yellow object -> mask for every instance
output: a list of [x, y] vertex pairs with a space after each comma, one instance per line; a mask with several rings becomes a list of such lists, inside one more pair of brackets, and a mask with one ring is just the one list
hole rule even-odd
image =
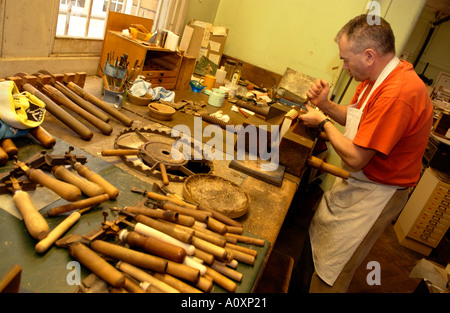
[[132, 24], [129, 28], [131, 36], [135, 38], [140, 40], [147, 41], [149, 40], [151, 36], [151, 32], [150, 32], [141, 25], [137, 24]]

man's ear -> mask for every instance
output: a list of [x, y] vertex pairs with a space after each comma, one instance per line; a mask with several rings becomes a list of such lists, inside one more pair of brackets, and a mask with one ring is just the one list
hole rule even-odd
[[376, 52], [372, 49], [366, 49], [364, 52], [364, 59], [367, 63], [367, 65], [372, 66], [375, 60]]

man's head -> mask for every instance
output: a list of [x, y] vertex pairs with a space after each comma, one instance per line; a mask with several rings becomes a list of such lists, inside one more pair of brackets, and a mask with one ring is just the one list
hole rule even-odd
[[381, 65], [395, 55], [395, 38], [392, 30], [388, 22], [381, 18], [379, 24], [368, 23], [368, 16], [364, 14], [356, 17], [347, 23], [338, 33], [335, 39], [339, 46], [340, 52], [340, 56], [344, 61], [344, 69], [348, 69], [350, 75], [358, 81], [375, 78], [373, 76], [378, 70]]

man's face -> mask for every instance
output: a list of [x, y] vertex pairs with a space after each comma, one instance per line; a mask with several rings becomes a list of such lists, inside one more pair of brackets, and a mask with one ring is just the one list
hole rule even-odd
[[347, 38], [347, 35], [344, 34], [339, 41], [340, 58], [344, 61], [343, 68], [344, 70], [348, 70], [350, 76], [354, 78], [357, 81], [364, 81], [369, 78], [367, 65], [365, 61], [365, 53], [363, 52], [355, 54], [351, 49], [351, 45]]

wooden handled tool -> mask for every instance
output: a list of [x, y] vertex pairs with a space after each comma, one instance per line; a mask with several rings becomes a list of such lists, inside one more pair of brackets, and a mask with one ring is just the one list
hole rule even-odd
[[18, 210], [22, 216], [25, 224], [28, 231], [32, 237], [39, 240], [43, 239], [47, 236], [49, 232], [49, 228], [48, 224], [41, 214], [37, 210], [34, 206], [28, 193], [21, 190], [14, 191], [13, 200]]
[[190, 216], [180, 214], [169, 210], [155, 209], [146, 208], [140, 207], [125, 207], [124, 211], [131, 212], [131, 213], [144, 215], [149, 217], [163, 220], [179, 224], [185, 226], [192, 227], [195, 223], [195, 219]]
[[134, 231], [130, 232], [124, 229], [125, 230], [120, 231], [119, 236], [120, 240], [124, 241], [132, 247], [140, 247], [146, 251], [166, 259], [179, 263], [183, 262], [186, 255], [186, 251], [182, 248], [155, 238], [148, 237], [140, 234]]
[[28, 178], [33, 182], [41, 184], [41, 185], [50, 189], [56, 193], [64, 199], [71, 202], [76, 201], [81, 198], [81, 190], [77, 187], [73, 185], [56, 179], [46, 174], [40, 169], [29, 168], [25, 163], [16, 160], [16, 165], [18, 165], [25, 173]]
[[141, 252], [124, 247], [104, 241], [100, 240], [94, 240], [89, 246], [95, 251], [109, 257], [135, 265], [139, 267], [163, 273], [166, 271], [168, 261], [159, 257]]
[[174, 238], [186, 243], [191, 243], [194, 231], [192, 230], [189, 232], [184, 230], [178, 229], [169, 223], [164, 223], [143, 215], [138, 214], [133, 218], [138, 222], [144, 224], [148, 226], [164, 233]]
[[35, 247], [35, 251], [38, 253], [44, 253], [69, 229], [80, 219], [81, 215], [84, 211], [91, 209], [87, 208], [88, 209], [77, 211], [72, 213], [67, 217], [60, 223], [43, 239], [38, 242]]
[[193, 255], [195, 252], [195, 247], [192, 245], [185, 243], [170, 236], [162, 232], [152, 228], [144, 224], [138, 222], [134, 226], [134, 231], [135, 231], [141, 234], [149, 237], [158, 239], [163, 241], [177, 246], [183, 248], [186, 252], [187, 255]]
[[312, 167], [326, 172], [342, 178], [344, 179], [348, 179], [350, 175], [351, 174], [347, 171], [341, 168], [325, 162], [322, 160], [318, 158], [311, 155], [310, 155], [307, 160], [307, 164]]
[[85, 110], [98, 118], [106, 123], [108, 123], [110, 119], [108, 115], [95, 106], [91, 103], [87, 101], [82, 98], [77, 94], [71, 90], [66, 87], [65, 85], [58, 81], [54, 81], [53, 86], [63, 93], [63, 94], [73, 102], [77, 104]]
[[6, 139], [2, 139], [0, 145], [2, 149], [6, 152], [9, 157], [12, 157], [18, 154], [18, 149], [12, 140], [8, 138], [4, 138]]
[[45, 213], [49, 216], [55, 216], [63, 213], [70, 212], [75, 210], [79, 210], [84, 209], [88, 207], [92, 207], [109, 200], [109, 198], [108, 194], [103, 194], [97, 196], [80, 200], [70, 203], [59, 206], [50, 209]]
[[101, 153], [102, 156], [119, 156], [134, 155], [138, 155], [140, 154], [140, 150], [138, 149], [115, 149], [111, 150], [102, 150]]
[[53, 167], [52, 168], [52, 172], [55, 177], [66, 182], [76, 186], [85, 194], [90, 197], [94, 197], [105, 193], [105, 189], [97, 184], [86, 179], [81, 177], [62, 165], [58, 165]]
[[119, 270], [129, 275], [140, 282], [147, 282], [156, 287], [163, 292], [168, 293], [179, 293], [181, 292], [166, 283], [160, 280], [146, 272], [128, 263], [124, 262], [118, 262], [116, 266]]
[[[179, 291], [183, 293], [200, 293], [202, 292], [198, 289], [170, 275], [166, 274], [158, 273], [154, 273], [153, 276], [161, 281], [166, 283]], [[210, 289], [208, 290], [206, 291], [210, 291]]]
[[116, 109], [91, 94], [87, 92], [77, 85], [72, 82], [68, 82], [67, 87], [79, 95], [79, 96], [92, 103], [101, 109], [121, 122], [126, 126], [130, 127], [133, 123], [133, 120], [129, 118], [125, 115]]
[[114, 287], [119, 288], [123, 287], [125, 283], [125, 276], [119, 271], [110, 264], [89, 248], [80, 242], [76, 242], [69, 246], [69, 251], [70, 255], [76, 259], [100, 278], [109, 284]]
[[206, 275], [211, 276], [215, 283], [222, 287], [229, 292], [235, 292], [237, 285], [235, 282], [221, 274], [215, 270], [209, 267], [207, 267]]
[[34, 128], [28, 132], [46, 148], [49, 149], [53, 147], [56, 143], [56, 139], [47, 132], [42, 126], [39, 126]]
[[129, 212], [135, 214], [139, 214], [153, 218], [160, 219], [172, 222], [176, 222], [179, 214], [178, 213], [167, 210], [154, 209], [142, 207], [126, 207], [125, 206], [124, 211]]
[[161, 176], [162, 176], [162, 180], [164, 185], [169, 185], [169, 181], [165, 164], [161, 162], [159, 164]]
[[74, 169], [76, 170], [78, 174], [84, 177], [88, 180], [95, 183], [103, 188], [108, 195], [110, 199], [116, 199], [119, 194], [119, 190], [100, 175], [90, 170], [87, 166], [82, 164], [78, 162], [73, 165]]
[[59, 106], [46, 96], [31, 85], [27, 83], [22, 86], [23, 89], [29, 92], [41, 100], [46, 104], [46, 110], [47, 110], [58, 119], [65, 125], [71, 129], [80, 136], [83, 140], [90, 140], [93, 136], [93, 132], [83, 124]]
[[50, 85], [43, 85], [42, 89], [49, 97], [58, 103], [66, 107], [80, 116], [98, 129], [104, 134], [107, 135], [111, 134], [112, 130], [113, 130], [111, 126], [74, 103], [69, 99], [60, 91], [54, 87]]
[[9, 159], [9, 156], [8, 155], [3, 148], [0, 147], [0, 165], [3, 165], [7, 163]]

